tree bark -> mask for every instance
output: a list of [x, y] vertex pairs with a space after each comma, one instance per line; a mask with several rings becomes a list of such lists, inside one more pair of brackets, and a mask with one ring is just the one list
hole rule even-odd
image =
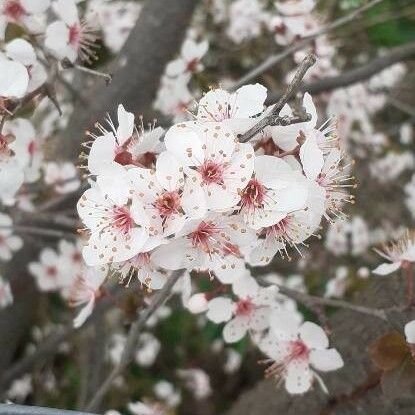
[[[354, 415], [358, 414], [367, 415], [388, 415], [392, 414], [409, 415], [414, 413], [415, 401], [414, 391], [409, 395], [403, 394], [398, 400], [388, 400], [383, 396], [380, 385], [379, 373], [370, 359], [368, 353], [368, 346], [379, 337], [395, 329], [403, 330], [404, 324], [414, 318], [414, 310], [389, 314], [390, 325], [374, 317], [358, 314], [349, 310], [342, 310], [336, 312], [329, 320], [329, 325], [332, 330], [331, 344], [339, 350], [343, 357], [345, 365], [341, 370], [334, 372], [321, 374], [329, 391], [329, 395], [325, 395], [316, 383], [314, 389], [302, 396], [291, 396], [285, 392], [283, 385], [279, 388], [272, 379], [259, 382], [254, 389], [242, 394], [226, 415], [254, 415], [273, 414], [296, 415]], [[356, 303], [375, 308], [388, 308], [396, 305], [400, 299], [400, 304], [405, 304], [404, 284], [397, 276], [393, 276], [388, 279], [379, 279], [371, 283], [369, 287], [357, 296]]]

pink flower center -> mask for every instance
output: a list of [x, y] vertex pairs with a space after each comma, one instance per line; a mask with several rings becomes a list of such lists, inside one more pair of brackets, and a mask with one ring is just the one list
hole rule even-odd
[[72, 261], [75, 263], [80, 263], [82, 259], [82, 256], [80, 252], [75, 252], [72, 256]]
[[133, 220], [131, 216], [130, 212], [127, 208], [123, 207], [115, 207], [113, 211], [113, 221], [112, 226], [121, 231], [122, 233], [127, 234], [129, 233], [133, 225]]
[[125, 166], [134, 164], [133, 161], [133, 159], [131, 153], [125, 150], [121, 150], [123, 151], [117, 153], [115, 156], [114, 161], [121, 165]]
[[156, 154], [152, 152], [147, 152], [143, 154], [138, 158], [137, 162], [143, 166], [148, 168], [155, 164], [156, 158]]
[[288, 362], [295, 360], [308, 360], [310, 351], [306, 345], [302, 340], [295, 340], [297, 341], [293, 341], [289, 342], [289, 351], [290, 349], [289, 355], [287, 358]]
[[166, 192], [161, 195], [155, 202], [154, 206], [158, 211], [161, 216], [167, 217], [173, 214], [177, 214], [181, 206], [180, 201], [180, 197], [177, 191], [170, 192]]
[[4, 14], [10, 19], [17, 21], [21, 19], [26, 13], [26, 12], [22, 5], [21, 5], [19, 0], [10, 0], [6, 2], [4, 10]]
[[256, 179], [251, 179], [245, 189], [243, 190], [241, 198], [241, 206], [250, 209], [261, 208], [264, 202], [266, 191], [265, 187]]
[[322, 173], [320, 173], [317, 179], [317, 182], [320, 186], [325, 187], [329, 185], [330, 184], [330, 180], [326, 177], [326, 174]]
[[69, 27], [69, 44], [78, 49], [81, 43], [82, 30], [78, 24], [75, 24]]
[[286, 234], [287, 226], [289, 226], [291, 220], [291, 216], [288, 216], [281, 220], [277, 223], [269, 227], [265, 228], [265, 235], [267, 236], [272, 235], [276, 237], [280, 237]]
[[197, 58], [194, 58], [194, 59], [188, 62], [187, 65], [187, 69], [186, 67], [187, 72], [188, 72], [192, 73], [196, 71], [199, 61]]
[[7, 136], [0, 134], [0, 155], [8, 156], [10, 154], [9, 143], [10, 141]]
[[249, 297], [246, 299], [242, 299], [237, 302], [236, 305], [235, 315], [238, 316], [242, 316], [247, 317], [251, 315], [255, 308], [255, 306]]
[[219, 184], [223, 184], [224, 177], [224, 166], [211, 160], [207, 160], [197, 169], [201, 176], [204, 184], [213, 184], [211, 183]]
[[28, 145], [28, 153], [32, 156], [34, 155], [37, 150], [37, 146], [35, 140], [32, 140]]
[[46, 275], [51, 278], [56, 278], [57, 274], [57, 268], [54, 266], [50, 266], [46, 268]]
[[197, 229], [189, 235], [192, 241], [193, 246], [198, 248], [208, 253], [212, 252], [211, 244], [215, 241], [214, 236], [220, 231], [213, 223], [209, 222], [202, 221], [199, 225]]
[[240, 250], [238, 246], [230, 243], [226, 243], [223, 250], [223, 254], [226, 256], [229, 255], [237, 257], [242, 257]]

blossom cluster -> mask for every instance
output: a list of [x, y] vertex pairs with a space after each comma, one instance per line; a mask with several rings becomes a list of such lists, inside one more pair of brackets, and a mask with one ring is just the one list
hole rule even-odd
[[[85, 262], [90, 268], [107, 266], [128, 284], [135, 275], [150, 291], [162, 288], [172, 270], [206, 272], [220, 284], [231, 286], [236, 299], [215, 295], [208, 297], [202, 293], [191, 295], [188, 289], [182, 288], [183, 304], [193, 312], [207, 312], [207, 317], [216, 323], [228, 322], [224, 329], [224, 339], [228, 342], [239, 341], [248, 331], [259, 344], [272, 336], [267, 334], [277, 312], [286, 312], [298, 323], [291, 333], [277, 329], [278, 347], [283, 354], [278, 358], [278, 373], [272, 369], [269, 373], [286, 377], [286, 388], [293, 393], [301, 393], [309, 389], [314, 372], [308, 369], [304, 372], [308, 378], [296, 388], [292, 383], [290, 367], [297, 367], [297, 360], [321, 370], [333, 370], [343, 365], [340, 356], [331, 349], [325, 352], [327, 340], [320, 329], [309, 323], [303, 323], [311, 331], [310, 338], [301, 336], [301, 318], [293, 305], [285, 298], [277, 299], [277, 287], [262, 288], [248, 274], [247, 266], [261, 266], [269, 264], [276, 254], [289, 259], [293, 249], [300, 254], [306, 240], [317, 233], [323, 216], [329, 220], [341, 216], [343, 202], [352, 201], [347, 189], [354, 185], [343, 169], [344, 163], [332, 125], [317, 129], [317, 115], [311, 96], [304, 95], [303, 107], [311, 116], [310, 121], [284, 126], [269, 126], [249, 143], [240, 142], [239, 137], [273, 109], [263, 107], [268, 92], [261, 84], [244, 86], [233, 93], [220, 89], [211, 90], [200, 99], [194, 121], [177, 123], [168, 129], [136, 127], [134, 117], [121, 104], [118, 108], [117, 123], [107, 120], [108, 127], [98, 124], [98, 133], [89, 135], [87, 164], [90, 174], [90, 186], [81, 197], [76, 208], [85, 226], [84, 234], [87, 239], [82, 251]], [[315, 348], [327, 366], [319, 365], [317, 358], [309, 359]], [[289, 116], [293, 113], [287, 104], [279, 114]]]

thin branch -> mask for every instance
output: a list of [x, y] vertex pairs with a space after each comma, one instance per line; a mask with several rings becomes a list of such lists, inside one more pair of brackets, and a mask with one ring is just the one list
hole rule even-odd
[[[324, 92], [328, 92], [338, 88], [347, 87], [357, 83], [365, 81], [385, 69], [397, 63], [414, 59], [415, 55], [415, 42], [412, 42], [405, 45], [394, 48], [387, 53], [376, 58], [364, 65], [345, 72], [337, 76], [325, 78], [310, 83], [306, 83], [300, 86], [299, 90], [302, 92], [308, 92], [311, 94], [318, 94]], [[266, 105], [269, 105], [279, 100], [282, 95], [279, 93], [273, 93], [267, 98]]]
[[321, 305], [330, 306], [338, 308], [347, 309], [359, 313], [372, 316], [383, 320], [388, 321], [387, 315], [385, 310], [380, 309], [370, 308], [363, 306], [357, 305], [346, 301], [322, 297], [315, 296], [311, 295], [279, 285], [279, 291], [283, 294], [303, 304], [307, 307], [312, 307], [317, 305]]
[[77, 239], [77, 235], [74, 233], [59, 230], [37, 227], [33, 226], [19, 225], [14, 225], [8, 226], [4, 225], [0, 225], [0, 229], [10, 229], [19, 234], [24, 234], [40, 236], [55, 238], [61, 239], [62, 238]]
[[74, 411], [44, 407], [30, 406], [11, 404], [0, 404], [0, 415], [92, 415], [94, 414], [84, 412]]
[[115, 301], [127, 291], [116, 286], [109, 296], [101, 301], [94, 310], [90, 317], [80, 329], [75, 329], [71, 320], [66, 326], [65, 326], [58, 329], [39, 344], [33, 353], [27, 355], [17, 362], [7, 370], [0, 374], [0, 393], [5, 391], [12, 381], [28, 372], [38, 363], [50, 358], [59, 350], [58, 346], [68, 339], [71, 335], [80, 330], [83, 330], [101, 316], [111, 309]]
[[280, 97], [269, 115], [263, 118], [251, 128], [239, 137], [238, 136], [240, 142], [245, 143], [261, 131], [267, 126], [272, 125], [288, 125], [309, 120], [309, 115], [307, 114], [299, 116], [289, 117], [288, 116], [280, 117], [279, 114], [281, 110], [297, 91], [306, 73], [309, 69], [316, 61], [314, 54], [308, 54], [303, 60], [298, 69], [293, 79], [282, 96]]
[[279, 53], [268, 57], [265, 61], [242, 77], [232, 86], [231, 90], [235, 90], [256, 78], [287, 57], [299, 50], [305, 47], [314, 40], [320, 36], [328, 33], [338, 28], [356, 20], [357, 18], [361, 17], [363, 13], [383, 1], [384, 0], [373, 0], [368, 3], [346, 15], [323, 27], [319, 30], [296, 43]]
[[96, 410], [111, 387], [113, 382], [129, 365], [133, 358], [141, 332], [149, 319], [160, 306], [164, 304], [164, 303], [170, 295], [172, 288], [183, 274], [183, 270], [177, 270], [172, 273], [162, 289], [155, 294], [152, 301], [148, 307], [140, 312], [136, 321], [131, 326], [127, 339], [119, 364], [115, 366], [107, 378], [102, 384], [97, 391], [86, 409], [90, 411], [92, 410]]

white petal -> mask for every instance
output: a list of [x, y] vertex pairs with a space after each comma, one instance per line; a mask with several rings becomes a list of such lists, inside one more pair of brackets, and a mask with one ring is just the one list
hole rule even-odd
[[165, 71], [168, 77], [175, 77], [186, 72], [186, 63], [183, 59], [179, 58], [177, 59], [172, 61], [167, 64]]
[[75, 0], [57, 0], [54, 4], [54, 9], [57, 15], [69, 26], [70, 26], [79, 22], [78, 10], [76, 5]]
[[415, 320], [412, 320], [406, 324], [404, 329], [407, 343], [411, 343], [414, 344], [415, 342]]
[[272, 156], [266, 155], [262, 155], [255, 158], [255, 176], [261, 183], [267, 187], [274, 187], [278, 179], [283, 175], [291, 174], [293, 171], [289, 164], [280, 158]]
[[117, 205], [122, 205], [126, 204], [129, 198], [130, 194], [130, 189], [128, 179], [127, 170], [122, 166], [118, 164], [114, 163], [106, 168], [97, 178], [97, 183], [103, 194], [108, 196], [113, 203]]
[[232, 289], [235, 295], [241, 298], [245, 298], [249, 296], [255, 296], [259, 288], [258, 284], [255, 279], [251, 277], [249, 273], [246, 274], [239, 278], [235, 280], [232, 285]]
[[118, 144], [121, 145], [132, 136], [134, 129], [134, 114], [126, 111], [123, 105], [120, 104], [118, 107], [118, 126], [116, 134], [118, 140]]
[[203, 121], [216, 122], [220, 122], [227, 119], [234, 109], [231, 106], [234, 100], [233, 100], [228, 92], [221, 89], [215, 89], [217, 90], [212, 90], [205, 94], [200, 100], [198, 105], [198, 109], [197, 118]]
[[210, 301], [209, 302], [208, 307], [207, 318], [217, 324], [228, 321], [232, 316], [233, 303], [229, 298], [221, 297], [217, 297]]
[[270, 318], [270, 327], [271, 331], [277, 339], [288, 340], [293, 340], [297, 339], [298, 330], [300, 322], [298, 313], [290, 311], [281, 309], [277, 309], [272, 311]]
[[22, 5], [26, 11], [32, 14], [39, 14], [45, 12], [46, 10], [50, 5], [50, 0], [21, 0]]
[[163, 188], [167, 190], [172, 191], [177, 189], [184, 184], [183, 169], [179, 163], [177, 159], [172, 153], [166, 151], [159, 154], [156, 163], [156, 174], [158, 181]]
[[24, 96], [26, 92], [28, 86], [29, 80], [29, 76], [27, 70], [25, 66], [18, 62], [6, 60], [0, 60], [0, 71], [1, 75], [0, 80], [0, 97], [9, 97], [20, 98]]
[[262, 308], [257, 308], [253, 313], [251, 317], [250, 324], [250, 328], [254, 330], [260, 331], [264, 330], [269, 327], [270, 317], [270, 313], [271, 311], [269, 307], [260, 307]]
[[326, 349], [329, 345], [329, 341], [327, 336], [325, 332], [321, 327], [314, 323], [310, 322], [306, 322], [299, 328], [299, 334], [301, 338], [307, 346], [311, 349]]
[[63, 59], [66, 57], [68, 48], [69, 30], [67, 26], [64, 22], [60, 21], [56, 21], [49, 25], [46, 30], [45, 46], [52, 51], [55, 56], [59, 59]]
[[196, 166], [203, 162], [204, 158], [204, 153], [202, 149], [202, 142], [199, 136], [197, 129], [193, 128], [188, 124], [177, 124], [172, 127], [166, 132], [165, 143], [167, 150], [177, 157], [180, 162], [185, 166]]
[[223, 337], [226, 343], [233, 343], [237, 342], [243, 338], [248, 330], [249, 322], [248, 318], [244, 317], [236, 317], [228, 322], [225, 326], [223, 330]]
[[73, 324], [75, 328], [78, 328], [82, 326], [91, 314], [93, 310], [95, 302], [95, 299], [92, 295], [92, 297], [88, 303], [84, 306], [74, 320]]
[[390, 274], [394, 272], [400, 268], [400, 262], [395, 262], [393, 263], [384, 263], [380, 265], [372, 271], [373, 273], [378, 275], [385, 276]]
[[33, 47], [30, 43], [23, 39], [18, 38], [6, 44], [5, 51], [7, 56], [11, 59], [19, 62], [26, 66], [33, 65], [36, 61], [36, 55]]
[[185, 239], [181, 238], [181, 239], [173, 241], [165, 245], [163, 245], [155, 249], [151, 255], [151, 259], [154, 263], [163, 268], [172, 270], [176, 270], [185, 267], [186, 263], [185, 257], [188, 252], [188, 244]]
[[304, 171], [305, 175], [311, 180], [316, 180], [322, 169], [324, 164], [323, 154], [318, 145], [314, 134], [310, 134], [303, 144], [300, 149], [300, 157], [301, 161]]
[[250, 117], [262, 112], [264, 108], [264, 103], [266, 99], [267, 95], [267, 89], [263, 86], [259, 84], [255, 84], [253, 85], [246, 85], [238, 89], [235, 94], [236, 98], [236, 102], [235, 117], [240, 118]]
[[312, 350], [310, 353], [310, 362], [312, 366], [316, 369], [320, 371], [325, 372], [336, 370], [343, 367], [344, 363], [342, 358], [336, 349], [332, 348], [331, 349], [321, 350]]
[[185, 213], [191, 218], [197, 219], [198, 218], [202, 218], [206, 215], [207, 209], [207, 205], [206, 194], [204, 190], [199, 183], [193, 183], [189, 180], [187, 180], [183, 190], [181, 201], [182, 207]]
[[291, 394], [301, 394], [306, 392], [310, 389], [312, 382], [313, 375], [308, 365], [308, 362], [299, 360], [293, 360], [289, 365], [287, 371], [285, 382], [285, 386], [287, 391]]

